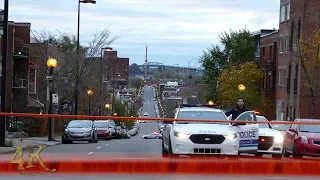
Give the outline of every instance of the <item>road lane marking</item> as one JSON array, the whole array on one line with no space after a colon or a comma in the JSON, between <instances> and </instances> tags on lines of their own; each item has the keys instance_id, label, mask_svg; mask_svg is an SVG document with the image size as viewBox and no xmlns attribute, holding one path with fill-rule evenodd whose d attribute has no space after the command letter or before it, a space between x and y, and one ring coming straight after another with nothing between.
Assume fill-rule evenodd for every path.
<instances>
[{"instance_id":1,"label":"road lane marking","mask_svg":"<svg viewBox=\"0 0 320 180\"><path fill-rule=\"evenodd\" d=\"M89 152L88 154L93 154L93 152Z\"/></svg>"},{"instance_id":2,"label":"road lane marking","mask_svg":"<svg viewBox=\"0 0 320 180\"><path fill-rule=\"evenodd\" d=\"M98 147L95 149L100 149L102 147Z\"/></svg>"}]
</instances>

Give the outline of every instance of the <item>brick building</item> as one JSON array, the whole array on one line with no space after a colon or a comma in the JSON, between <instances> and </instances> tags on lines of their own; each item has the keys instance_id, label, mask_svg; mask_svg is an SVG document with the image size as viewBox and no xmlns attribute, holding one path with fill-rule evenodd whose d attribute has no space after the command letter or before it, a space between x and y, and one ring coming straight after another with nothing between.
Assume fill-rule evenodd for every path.
<instances>
[{"instance_id":1,"label":"brick building","mask_svg":"<svg viewBox=\"0 0 320 180\"><path fill-rule=\"evenodd\" d=\"M277 48L278 34L279 36L278 31L273 31L273 32L261 36L260 39L260 56L259 67L263 70L264 76L263 80L260 87L261 87L261 95L263 100L265 100L266 104L266 105L262 112L265 117L270 120L275 120L276 118L276 85L277 87L276 80L276 76L277 72L276 69L278 61L278 52Z\"/></svg>"},{"instance_id":2,"label":"brick building","mask_svg":"<svg viewBox=\"0 0 320 180\"><path fill-rule=\"evenodd\" d=\"M8 23L8 47L7 70L6 76L7 78L7 83L6 110L9 112L39 112L43 108L43 104L39 101L28 95L29 93L30 72L29 69L37 66L30 61L29 53L30 33L31 23L21 23L10 21Z\"/></svg>"},{"instance_id":3,"label":"brick building","mask_svg":"<svg viewBox=\"0 0 320 180\"><path fill-rule=\"evenodd\" d=\"M309 90L305 88L306 80L306 75L297 56L293 51L293 45L299 38L307 39L313 36L315 31L319 30L320 24L320 0L280 0L279 44L278 70L277 103L277 119L289 120L293 120L299 117L302 118L312 118L312 104L311 106L312 99ZM318 109L320 105L320 87L318 83L315 83L314 87L316 107L315 109ZM320 82L320 72L319 68L315 70L314 82ZM315 118L320 118L320 111L315 111Z\"/></svg>"},{"instance_id":4,"label":"brick building","mask_svg":"<svg viewBox=\"0 0 320 180\"><path fill-rule=\"evenodd\" d=\"M118 57L117 52L117 51L112 49L112 48L109 47L104 50L104 71L103 69L104 75L104 79L107 80L112 80L113 78L118 80L120 81L121 80L127 82L128 82L129 74L129 58L122 58ZM115 75L119 73L121 76L119 77Z\"/></svg>"}]
</instances>

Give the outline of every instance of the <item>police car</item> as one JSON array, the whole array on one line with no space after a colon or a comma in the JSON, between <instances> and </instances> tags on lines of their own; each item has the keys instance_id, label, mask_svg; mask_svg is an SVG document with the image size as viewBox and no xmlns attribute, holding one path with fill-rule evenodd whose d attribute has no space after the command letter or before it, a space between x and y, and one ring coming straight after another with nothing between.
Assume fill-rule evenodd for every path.
<instances>
[{"instance_id":1,"label":"police car","mask_svg":"<svg viewBox=\"0 0 320 180\"><path fill-rule=\"evenodd\" d=\"M280 131L273 129L271 125L267 123L265 124L259 124L259 137L258 154L257 152L256 156L261 156L264 154L271 154L273 158L281 158L282 156L284 139L284 135ZM263 116L257 116L257 120L260 121L268 122L268 120Z\"/></svg>"},{"instance_id":2,"label":"police car","mask_svg":"<svg viewBox=\"0 0 320 180\"><path fill-rule=\"evenodd\" d=\"M180 107L175 110L175 119L189 119L195 121L174 121L170 122L168 121L164 122L166 125L163 131L162 148L162 153L163 157L175 155L238 155L240 138L237 133L237 132L230 124L226 116L222 110L213 108L208 105L199 105L181 104ZM197 122L197 120L224 120L227 122Z\"/></svg>"}]
</instances>

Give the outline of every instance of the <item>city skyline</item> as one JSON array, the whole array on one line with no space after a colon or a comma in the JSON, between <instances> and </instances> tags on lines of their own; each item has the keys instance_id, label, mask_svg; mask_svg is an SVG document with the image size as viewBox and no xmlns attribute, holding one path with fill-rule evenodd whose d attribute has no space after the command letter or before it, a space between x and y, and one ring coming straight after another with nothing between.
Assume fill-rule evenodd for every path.
<instances>
[{"instance_id":1,"label":"city skyline","mask_svg":"<svg viewBox=\"0 0 320 180\"><path fill-rule=\"evenodd\" d=\"M80 42L84 44L92 39L93 33L98 29L109 28L113 36L119 37L111 47L118 51L120 57L130 57L130 63L144 64L145 55L145 47L148 43L148 58L149 62L160 62L168 65L179 64L182 66L201 66L195 59L202 55L202 51L214 45L219 43L219 36L221 31L225 31L230 29L237 30L245 28L251 31L255 31L261 29L278 29L279 17L279 4L278 0L264 0L264 3L257 3L253 0L231 0L227 1L205 0L199 2L191 0L186 0L174 2L166 0L161 1L157 0L151 2L144 0L118 0L114 2L107 0L97 0L97 5L81 5ZM76 34L77 22L77 2L66 2L61 0L48 2L41 1L37 2L30 0L19 0L10 2L9 20L20 22L30 22L33 31L40 31L44 30L56 33L59 31L71 34Z\"/></svg>"}]
</instances>

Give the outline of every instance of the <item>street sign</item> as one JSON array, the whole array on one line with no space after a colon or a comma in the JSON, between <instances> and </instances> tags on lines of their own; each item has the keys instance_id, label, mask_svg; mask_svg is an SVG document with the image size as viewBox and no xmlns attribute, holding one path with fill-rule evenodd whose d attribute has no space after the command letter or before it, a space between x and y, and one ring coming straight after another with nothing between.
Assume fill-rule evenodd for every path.
<instances>
[{"instance_id":1,"label":"street sign","mask_svg":"<svg viewBox=\"0 0 320 180\"><path fill-rule=\"evenodd\" d=\"M45 76L45 80L52 80L54 78L51 76Z\"/></svg>"},{"instance_id":2,"label":"street sign","mask_svg":"<svg viewBox=\"0 0 320 180\"><path fill-rule=\"evenodd\" d=\"M58 94L52 94L52 103L55 104L59 104L59 99Z\"/></svg>"}]
</instances>

